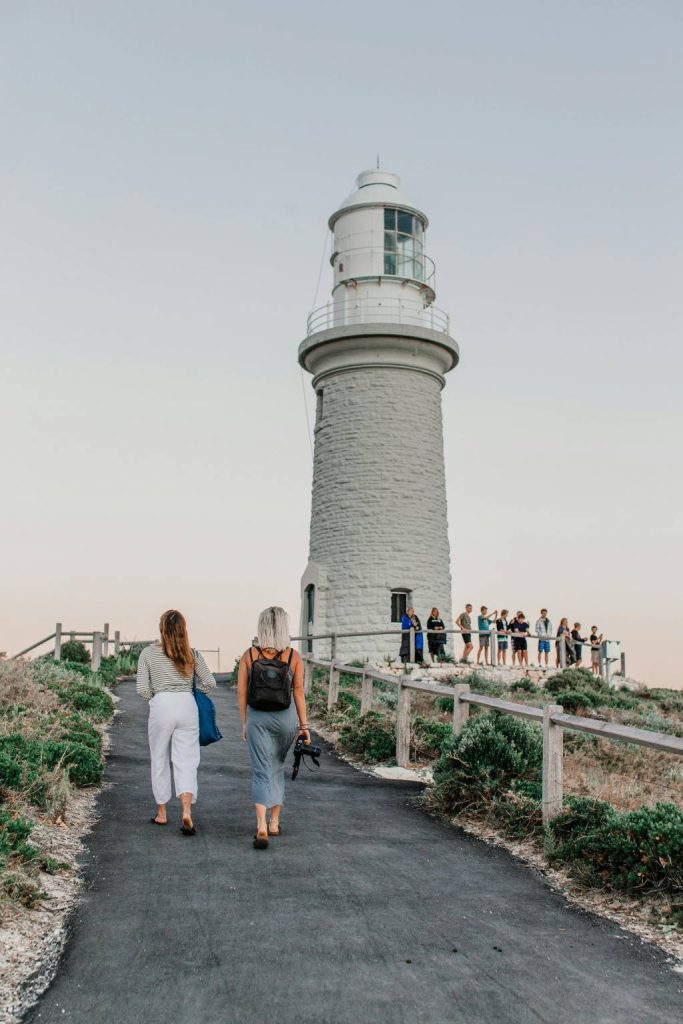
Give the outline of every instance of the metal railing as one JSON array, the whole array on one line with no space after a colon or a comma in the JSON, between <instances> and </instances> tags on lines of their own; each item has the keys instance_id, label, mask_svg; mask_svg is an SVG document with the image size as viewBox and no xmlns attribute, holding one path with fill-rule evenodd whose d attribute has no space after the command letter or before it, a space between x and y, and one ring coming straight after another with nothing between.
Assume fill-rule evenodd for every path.
<instances>
[{"instance_id":1,"label":"metal railing","mask_svg":"<svg viewBox=\"0 0 683 1024\"><path fill-rule=\"evenodd\" d=\"M340 674L361 676L361 716L372 710L374 682L392 684L398 688L396 732L396 759L398 766L410 768L411 712L412 693L421 692L436 696L447 696L453 699L452 730L459 736L469 715L470 704L536 722L542 727L543 739L542 784L542 813L544 822L560 813L563 806L563 732L567 730L635 744L679 756L683 755L683 738L601 720L566 714L560 704L547 704L541 708L471 692L467 684L446 685L441 683L413 680L409 677L383 672L367 667L347 665L337 661L316 659L312 655L304 654L304 690L310 694L314 667L328 672L327 707L331 709L339 698Z\"/></svg>"},{"instance_id":2,"label":"metal railing","mask_svg":"<svg viewBox=\"0 0 683 1024\"><path fill-rule=\"evenodd\" d=\"M436 268L434 261L423 252L416 249L412 251L405 249L392 249L374 246L365 246L334 252L330 259L331 265L340 272L342 280L377 279L378 276L413 282L421 286L427 285L433 293ZM355 272L359 258L371 261L374 268L359 274ZM347 260L352 262L351 268L345 265ZM395 270L389 269L393 263Z\"/></svg>"},{"instance_id":3,"label":"metal railing","mask_svg":"<svg viewBox=\"0 0 683 1024\"><path fill-rule=\"evenodd\" d=\"M332 302L316 309L309 314L307 321L307 336L329 329L350 325L388 323L422 327L448 334L450 329L450 319L447 313L432 305L426 305L418 300L391 298L374 298L365 297L356 299L351 303L336 304Z\"/></svg>"},{"instance_id":4,"label":"metal railing","mask_svg":"<svg viewBox=\"0 0 683 1024\"><path fill-rule=\"evenodd\" d=\"M337 639L343 639L382 636L397 636L409 635L409 654L406 666L415 664L416 644L416 637L418 633L426 637L430 635L483 635L489 637L489 647L490 667L498 667L498 645L500 636L505 639L542 640L556 645L555 649L560 669L567 668L567 644L571 643L574 649L578 643L565 636L549 636L532 633L522 634L505 632L499 633L494 627L487 631L475 629L464 630L459 628L439 630L435 630L423 627L419 630L412 628L408 630L398 628L391 630L382 630L355 632L333 632L321 634L308 634L292 637L293 641L312 646L314 641L329 640L332 660L336 657ZM599 655L599 666L600 674L611 686L612 680L612 663L619 660L621 677L626 677L626 654L622 651L617 658L610 654L609 644L620 646L620 641L604 639L600 642ZM586 647L592 650L592 645L587 641L578 644L581 648ZM472 662L472 667L488 667L477 662Z\"/></svg>"}]
</instances>

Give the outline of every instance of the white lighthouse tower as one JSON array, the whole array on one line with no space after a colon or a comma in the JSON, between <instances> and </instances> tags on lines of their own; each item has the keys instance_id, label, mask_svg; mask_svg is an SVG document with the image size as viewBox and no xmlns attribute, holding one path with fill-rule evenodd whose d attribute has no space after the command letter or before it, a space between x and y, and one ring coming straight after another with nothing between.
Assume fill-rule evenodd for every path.
<instances>
[{"instance_id":1,"label":"white lighthouse tower","mask_svg":"<svg viewBox=\"0 0 683 1024\"><path fill-rule=\"evenodd\" d=\"M317 403L309 560L302 582L301 632L307 635L395 629L406 606L413 605L425 626L432 606L437 606L447 626L451 624L451 585L441 403L446 373L458 363L458 346L449 333L449 316L434 307L434 264L424 253L428 219L401 189L398 175L380 170L361 172L352 192L331 217L333 285L331 302L308 317L308 335L299 348L299 363L312 374ZM399 637L378 636L337 640L336 656L377 658L398 653ZM315 643L315 653L329 652L329 641Z\"/></svg>"}]
</instances>

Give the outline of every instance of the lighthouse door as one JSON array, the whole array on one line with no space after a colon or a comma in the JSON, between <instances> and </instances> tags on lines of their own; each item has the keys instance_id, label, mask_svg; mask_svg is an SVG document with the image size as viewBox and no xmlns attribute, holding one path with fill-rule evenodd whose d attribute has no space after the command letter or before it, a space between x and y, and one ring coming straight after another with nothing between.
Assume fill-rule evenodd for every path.
<instances>
[{"instance_id":1,"label":"lighthouse door","mask_svg":"<svg viewBox=\"0 0 683 1024\"><path fill-rule=\"evenodd\" d=\"M309 584L305 589L305 612L306 632L307 636L312 636L314 633L315 594L315 588L314 584ZM306 653L313 654L313 643L310 639L306 641Z\"/></svg>"}]
</instances>

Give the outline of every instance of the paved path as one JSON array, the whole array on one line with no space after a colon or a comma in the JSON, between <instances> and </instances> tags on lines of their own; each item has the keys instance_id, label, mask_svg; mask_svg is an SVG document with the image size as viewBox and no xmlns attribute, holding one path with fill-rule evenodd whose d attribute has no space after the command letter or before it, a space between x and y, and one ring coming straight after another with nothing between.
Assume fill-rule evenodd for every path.
<instances>
[{"instance_id":1,"label":"paved path","mask_svg":"<svg viewBox=\"0 0 683 1024\"><path fill-rule=\"evenodd\" d=\"M164 831L147 823L152 810L146 743L146 710L128 682L120 687L122 713L113 727L113 752L106 776L110 786L100 798L102 817L90 841L85 899L74 920L71 936L57 979L27 1020L44 1024L318 1024L565 1024L680 1024L683 1014L683 977L670 970L659 953L606 922L573 909L510 856L436 822L410 803L415 787L368 778L328 754L316 776L305 772L289 786L286 834L263 853L251 850L252 819L246 749L240 739L233 693L220 689L217 699L224 740L204 753L197 818L200 834L188 840L173 825Z\"/></svg>"}]
</instances>

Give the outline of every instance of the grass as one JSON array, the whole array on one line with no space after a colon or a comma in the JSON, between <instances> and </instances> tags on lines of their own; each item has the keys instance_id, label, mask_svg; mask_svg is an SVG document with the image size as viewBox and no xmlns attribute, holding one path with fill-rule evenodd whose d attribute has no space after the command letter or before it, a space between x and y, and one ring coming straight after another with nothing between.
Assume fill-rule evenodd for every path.
<instances>
[{"instance_id":1,"label":"grass","mask_svg":"<svg viewBox=\"0 0 683 1024\"><path fill-rule=\"evenodd\" d=\"M29 662L0 661L0 900L17 902L29 908L36 906L42 898L41 873L56 873L64 866L46 854L33 836L35 822L66 817L72 790L98 785L101 780L103 766L101 725L113 715L113 701L104 684L119 670L115 659L109 659L100 672L94 674L84 662L68 663L39 658Z\"/></svg>"}]
</instances>

